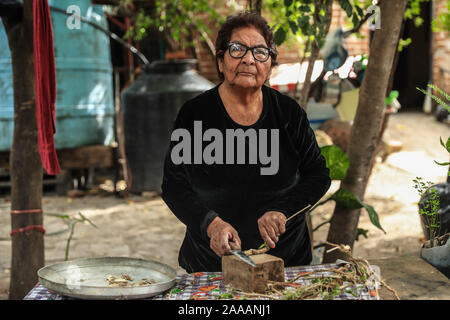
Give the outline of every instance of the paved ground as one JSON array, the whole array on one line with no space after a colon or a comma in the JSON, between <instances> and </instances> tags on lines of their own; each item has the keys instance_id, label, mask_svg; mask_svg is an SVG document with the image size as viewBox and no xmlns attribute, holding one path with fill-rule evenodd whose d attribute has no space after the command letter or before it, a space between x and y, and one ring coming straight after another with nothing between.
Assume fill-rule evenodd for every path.
<instances>
[{"instance_id":1,"label":"paved ground","mask_svg":"<svg viewBox=\"0 0 450 320\"><path fill-rule=\"evenodd\" d=\"M417 212L418 196L413 188L412 180L417 176L436 182L444 182L446 178L446 168L435 165L433 160L448 161L448 156L439 143L439 136L446 137L450 134L449 125L435 121L433 117L417 112L410 112L392 115L385 136L385 140L398 140L404 144L401 152L390 155L384 163L377 163L370 179L365 201L373 206L379 214L381 223L387 234L385 235L371 224L366 213L362 213L359 227L369 230L367 239L361 237L354 247L354 255L370 259L418 256L421 244L420 240L423 236ZM70 259L98 256L129 256L160 261L177 269L181 273L185 271L178 267L177 254L183 238L185 227L174 217L161 199L153 193L146 193L126 199L118 198L103 191L98 193L75 199L48 194L43 197L43 210L48 213L63 213L75 216L80 211L98 226L98 229L82 224L77 225L70 249ZM6 299L9 286L9 273L11 253L9 235L10 228L9 199L3 196L0 200L0 299ZM46 236L45 243L46 264L63 260L68 232L54 236ZM313 217L313 225L317 225L329 218L333 211L333 204L329 203L318 208ZM66 225L58 218L46 216L44 225L48 233L64 229ZM323 242L326 238L329 226L325 226L314 233L314 245ZM338 183L333 182L330 193L338 188ZM108 181L101 188L107 189Z\"/></svg>"}]
</instances>

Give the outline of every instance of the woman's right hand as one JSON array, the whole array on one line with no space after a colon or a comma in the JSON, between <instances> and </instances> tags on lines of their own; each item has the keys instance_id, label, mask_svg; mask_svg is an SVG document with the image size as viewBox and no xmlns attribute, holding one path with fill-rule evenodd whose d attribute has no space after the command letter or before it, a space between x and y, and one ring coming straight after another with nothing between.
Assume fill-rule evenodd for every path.
<instances>
[{"instance_id":1,"label":"woman's right hand","mask_svg":"<svg viewBox=\"0 0 450 320\"><path fill-rule=\"evenodd\" d=\"M241 249L241 241L236 230L228 223L224 221L219 217L216 217L209 225L207 229L207 234L210 239L210 247L220 258L224 255L229 253L231 249Z\"/></svg>"}]
</instances>

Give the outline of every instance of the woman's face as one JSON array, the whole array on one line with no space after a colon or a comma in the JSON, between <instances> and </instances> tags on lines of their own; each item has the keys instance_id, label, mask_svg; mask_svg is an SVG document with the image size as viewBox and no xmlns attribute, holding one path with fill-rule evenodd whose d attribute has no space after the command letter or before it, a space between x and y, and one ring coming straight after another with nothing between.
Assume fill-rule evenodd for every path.
<instances>
[{"instance_id":1,"label":"woman's face","mask_svg":"<svg viewBox=\"0 0 450 320\"><path fill-rule=\"evenodd\" d=\"M226 82L230 85L248 89L261 87L270 75L271 69L271 56L266 62L260 62L253 57L251 50L248 50L244 57L240 58L234 58L230 56L228 48L223 58L218 60L219 70L224 74L224 82ZM243 44L249 47L260 46L267 47L267 44L263 36L259 30L254 27L244 27L233 30L230 40L230 42Z\"/></svg>"}]
</instances>

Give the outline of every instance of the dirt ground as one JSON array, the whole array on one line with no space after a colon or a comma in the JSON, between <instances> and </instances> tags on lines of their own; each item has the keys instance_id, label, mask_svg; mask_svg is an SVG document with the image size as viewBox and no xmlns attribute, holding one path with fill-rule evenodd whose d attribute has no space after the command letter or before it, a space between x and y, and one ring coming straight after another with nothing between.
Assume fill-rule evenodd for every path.
<instances>
[{"instance_id":1,"label":"dirt ground","mask_svg":"<svg viewBox=\"0 0 450 320\"><path fill-rule=\"evenodd\" d=\"M368 239L361 236L354 246L354 256L372 259L396 256L418 255L423 235L417 212L417 202L419 198L413 186L412 179L418 176L437 183L446 181L447 168L436 165L433 160L448 161L448 155L439 142L439 137L447 138L450 134L449 124L437 122L433 116L416 111L412 111L391 115L383 141L400 141L403 146L401 151L388 156L385 162L379 162L375 165L366 193L365 202L373 206L379 215L381 224L386 231L386 235L370 223L367 213L362 211L359 227L368 230ZM185 226L173 215L159 196L151 192L145 193L141 196L131 196L126 199L116 197L111 193L104 191L111 187L111 181L106 181L101 187L103 191L94 192L81 198L73 198L51 194L45 194L43 200L43 212L65 214L76 216L80 211L96 225L98 229L86 224L77 224L70 248L70 259L104 256L126 256L159 261L175 268L180 274L185 271L178 266L177 257L178 251L184 236ZM5 195L0 198L0 299L7 299L11 257L9 198ZM51 233L65 229L66 225L61 219L45 214L44 223L47 233L45 240L46 265L64 260L65 249L68 232L52 236ZM316 226L330 218L334 208L334 203L328 203L316 209L313 216L313 225ZM314 246L326 240L328 229L327 224L314 233ZM340 184L334 181L327 195L336 190ZM321 249L317 249L315 263L320 262Z\"/></svg>"}]
</instances>

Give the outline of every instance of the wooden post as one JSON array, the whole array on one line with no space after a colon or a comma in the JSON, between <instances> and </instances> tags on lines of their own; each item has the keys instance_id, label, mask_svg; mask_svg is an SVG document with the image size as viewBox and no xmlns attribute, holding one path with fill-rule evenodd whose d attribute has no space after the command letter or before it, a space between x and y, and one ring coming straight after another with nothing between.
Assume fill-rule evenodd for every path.
<instances>
[{"instance_id":1,"label":"wooden post","mask_svg":"<svg viewBox=\"0 0 450 320\"><path fill-rule=\"evenodd\" d=\"M37 138L37 129L35 103L33 42L33 0L24 0L23 9L23 16L3 17L3 21L8 38L12 61L14 97L14 127L13 140L10 158L11 184L11 211L35 210L31 213L19 213L11 215L11 226L12 230L34 225L43 226L43 217L41 209L43 169L38 151ZM36 228L28 231L15 233L12 237L12 256L9 299L22 299L33 287L37 282L37 270L44 266L44 234Z\"/></svg>"}]
</instances>

